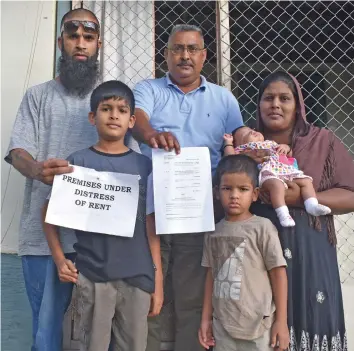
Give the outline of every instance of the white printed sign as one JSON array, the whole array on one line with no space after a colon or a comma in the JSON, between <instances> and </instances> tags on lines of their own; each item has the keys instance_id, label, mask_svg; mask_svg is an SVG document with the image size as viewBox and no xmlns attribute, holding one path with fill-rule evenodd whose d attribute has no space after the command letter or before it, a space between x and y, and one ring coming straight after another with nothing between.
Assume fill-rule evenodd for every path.
<instances>
[{"instance_id":1,"label":"white printed sign","mask_svg":"<svg viewBox=\"0 0 354 351\"><path fill-rule=\"evenodd\" d=\"M186 147L181 149L181 153L177 156L174 151L169 152L159 149L152 149L154 188L154 199L156 230L156 234L170 234L206 232L215 231L212 189L210 154L208 147Z\"/></svg>"},{"instance_id":2,"label":"white printed sign","mask_svg":"<svg viewBox=\"0 0 354 351\"><path fill-rule=\"evenodd\" d=\"M68 174L55 176L45 222L55 225L85 231L127 237L133 237L136 219L139 196L139 175L124 174L109 172L98 172L92 169L76 166L74 166L74 171Z\"/></svg>"}]
</instances>

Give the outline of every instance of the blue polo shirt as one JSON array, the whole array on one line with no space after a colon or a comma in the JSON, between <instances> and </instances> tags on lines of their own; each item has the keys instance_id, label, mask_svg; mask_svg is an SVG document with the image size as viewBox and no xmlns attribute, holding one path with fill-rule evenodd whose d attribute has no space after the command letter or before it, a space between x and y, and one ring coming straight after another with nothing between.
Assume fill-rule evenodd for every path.
<instances>
[{"instance_id":1,"label":"blue polo shirt","mask_svg":"<svg viewBox=\"0 0 354 351\"><path fill-rule=\"evenodd\" d=\"M168 73L165 77L157 79L150 79L139 82L133 90L136 102L136 108L142 109L146 113L149 118L151 126L158 131L168 131L174 134L182 147L189 147L206 146L210 150L212 170L214 172L221 155L220 151L223 144L223 134L230 133L236 128L240 127L243 123L238 102L232 93L225 88L208 82L202 77L201 85L196 89L186 94L179 89L170 79ZM142 153L151 157L151 148L144 144L140 146Z\"/></svg>"}]
</instances>

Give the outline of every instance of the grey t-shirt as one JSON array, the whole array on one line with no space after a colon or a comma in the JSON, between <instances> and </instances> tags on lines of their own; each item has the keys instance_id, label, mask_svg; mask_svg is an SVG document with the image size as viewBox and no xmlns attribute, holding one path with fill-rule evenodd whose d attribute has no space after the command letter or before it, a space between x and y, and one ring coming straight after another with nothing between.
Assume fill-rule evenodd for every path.
<instances>
[{"instance_id":1,"label":"grey t-shirt","mask_svg":"<svg viewBox=\"0 0 354 351\"><path fill-rule=\"evenodd\" d=\"M87 232L76 230L77 242L74 246L77 253L76 264L77 269L86 277L95 282L104 282L123 279L128 283L150 293L154 292L154 270L146 230L146 213L152 213L147 204L147 197L151 198L151 181L148 189L148 181L152 168L151 160L147 157L130 150L122 154L108 154L97 151L93 147L73 153L68 159L71 164L93 169L100 172L112 172L139 175L139 199L134 234L131 238Z\"/></svg>"},{"instance_id":2,"label":"grey t-shirt","mask_svg":"<svg viewBox=\"0 0 354 351\"><path fill-rule=\"evenodd\" d=\"M96 128L88 123L88 113L90 109L90 94L82 99L74 96L70 96L61 84L55 80L52 80L28 89L22 101L16 117L7 154L5 160L10 163L12 162L10 154L11 150L18 148L26 150L36 161L42 161L52 158L66 159L73 152L93 145L97 140ZM32 179L26 179L23 209L20 223L19 240L19 255L51 255L42 227L41 214L42 209L51 187ZM63 229L61 233L61 240L64 253L73 252L73 245L76 240L73 230ZM128 143L129 147L137 148L136 141L134 146Z\"/></svg>"},{"instance_id":3,"label":"grey t-shirt","mask_svg":"<svg viewBox=\"0 0 354 351\"><path fill-rule=\"evenodd\" d=\"M214 232L209 233L205 236L202 266L211 268L213 279L213 316L219 320L223 327L232 338L239 339L253 340L262 336L271 326L275 309L275 305L273 300L272 289L268 273L273 268L286 266L277 230L270 220L262 217L253 216L247 220L234 222L229 222L224 219L217 223Z\"/></svg>"}]
</instances>

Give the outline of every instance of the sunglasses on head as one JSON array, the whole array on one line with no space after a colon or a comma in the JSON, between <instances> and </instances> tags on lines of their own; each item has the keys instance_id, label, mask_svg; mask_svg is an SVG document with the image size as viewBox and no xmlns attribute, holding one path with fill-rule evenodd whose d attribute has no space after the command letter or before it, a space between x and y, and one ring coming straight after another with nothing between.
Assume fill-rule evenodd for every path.
<instances>
[{"instance_id":1,"label":"sunglasses on head","mask_svg":"<svg viewBox=\"0 0 354 351\"><path fill-rule=\"evenodd\" d=\"M80 25L82 25L84 29L84 31L88 33L99 34L99 25L96 23L92 21L71 20L71 21L64 22L61 29L61 33L65 32L66 33L70 35L74 33L79 29Z\"/></svg>"}]
</instances>

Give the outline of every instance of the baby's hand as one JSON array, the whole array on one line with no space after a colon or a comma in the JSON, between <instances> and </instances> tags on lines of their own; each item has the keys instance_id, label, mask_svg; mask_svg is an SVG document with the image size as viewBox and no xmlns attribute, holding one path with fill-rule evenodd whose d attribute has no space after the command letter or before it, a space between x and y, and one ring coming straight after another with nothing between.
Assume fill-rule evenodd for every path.
<instances>
[{"instance_id":1,"label":"baby's hand","mask_svg":"<svg viewBox=\"0 0 354 351\"><path fill-rule=\"evenodd\" d=\"M236 152L236 154L242 154L250 157L259 164L264 162L266 161L268 156L269 156L269 150L265 149L254 149L248 148L241 151Z\"/></svg>"},{"instance_id":2,"label":"baby's hand","mask_svg":"<svg viewBox=\"0 0 354 351\"><path fill-rule=\"evenodd\" d=\"M224 143L227 144L233 144L233 136L230 134L224 134L223 139L224 137Z\"/></svg>"},{"instance_id":3,"label":"baby's hand","mask_svg":"<svg viewBox=\"0 0 354 351\"><path fill-rule=\"evenodd\" d=\"M278 154L283 155L287 155L290 151L291 150L290 146L289 146L285 144L281 144L277 146L276 150Z\"/></svg>"}]
</instances>

